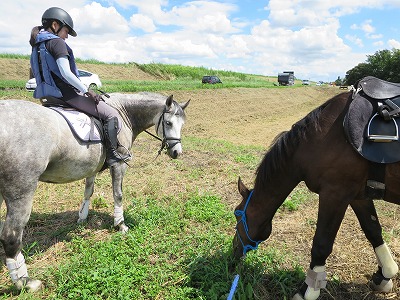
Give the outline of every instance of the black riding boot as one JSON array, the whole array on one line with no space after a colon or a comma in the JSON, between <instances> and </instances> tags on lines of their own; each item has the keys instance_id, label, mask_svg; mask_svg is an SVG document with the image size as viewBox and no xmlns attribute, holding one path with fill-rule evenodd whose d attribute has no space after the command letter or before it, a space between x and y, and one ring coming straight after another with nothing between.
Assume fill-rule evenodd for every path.
<instances>
[{"instance_id":1,"label":"black riding boot","mask_svg":"<svg viewBox=\"0 0 400 300\"><path fill-rule=\"evenodd\" d=\"M117 138L118 132L118 117L114 117L108 120L105 120L103 126L106 139L105 138L106 154L106 163L111 166L118 162L122 160L126 162L132 158L128 150L120 145Z\"/></svg>"}]
</instances>

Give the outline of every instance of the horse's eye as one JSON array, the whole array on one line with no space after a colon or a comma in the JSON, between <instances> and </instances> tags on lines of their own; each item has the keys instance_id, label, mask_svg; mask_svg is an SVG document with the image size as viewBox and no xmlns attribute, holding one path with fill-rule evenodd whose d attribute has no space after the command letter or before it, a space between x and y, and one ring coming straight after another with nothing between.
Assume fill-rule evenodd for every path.
<instances>
[{"instance_id":1,"label":"horse's eye","mask_svg":"<svg viewBox=\"0 0 400 300\"><path fill-rule=\"evenodd\" d=\"M167 121L164 123L168 126L172 126L172 122L168 121Z\"/></svg>"}]
</instances>

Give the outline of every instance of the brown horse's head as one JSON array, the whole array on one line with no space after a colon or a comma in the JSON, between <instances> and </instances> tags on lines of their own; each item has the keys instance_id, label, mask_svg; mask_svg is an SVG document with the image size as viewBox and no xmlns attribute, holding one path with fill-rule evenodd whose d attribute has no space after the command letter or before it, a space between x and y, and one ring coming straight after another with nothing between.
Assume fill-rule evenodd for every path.
<instances>
[{"instance_id":1,"label":"brown horse's head","mask_svg":"<svg viewBox=\"0 0 400 300\"><path fill-rule=\"evenodd\" d=\"M236 260L246 255L248 251L257 249L259 243L267 239L270 235L272 226L270 221L265 221L265 217L261 214L263 210L257 204L257 198L261 195L256 195L253 190L249 190L239 178L238 183L238 188L239 192L243 198L240 204L235 209L235 216L237 220L236 232L233 241L233 255Z\"/></svg>"}]
</instances>

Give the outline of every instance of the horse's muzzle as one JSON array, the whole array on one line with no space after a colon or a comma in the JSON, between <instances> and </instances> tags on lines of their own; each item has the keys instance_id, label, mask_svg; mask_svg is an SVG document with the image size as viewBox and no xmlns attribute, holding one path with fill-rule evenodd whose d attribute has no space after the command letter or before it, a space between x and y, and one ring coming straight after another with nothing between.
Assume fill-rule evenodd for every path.
<instances>
[{"instance_id":1,"label":"horse's muzzle","mask_svg":"<svg viewBox=\"0 0 400 300\"><path fill-rule=\"evenodd\" d=\"M168 155L173 159L177 159L182 152L182 150L181 143L176 143L176 144L169 148L167 150Z\"/></svg>"}]
</instances>

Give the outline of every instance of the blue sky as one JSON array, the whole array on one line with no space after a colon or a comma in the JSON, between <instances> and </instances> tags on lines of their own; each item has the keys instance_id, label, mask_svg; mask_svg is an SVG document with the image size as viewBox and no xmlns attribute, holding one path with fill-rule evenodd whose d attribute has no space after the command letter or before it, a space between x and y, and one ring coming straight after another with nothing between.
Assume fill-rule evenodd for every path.
<instances>
[{"instance_id":1,"label":"blue sky","mask_svg":"<svg viewBox=\"0 0 400 300\"><path fill-rule=\"evenodd\" d=\"M106 62L124 63L128 62L147 63L154 62L185 65L266 75L274 75L285 70L293 70L297 78L314 80L333 81L339 76L343 78L348 70L367 59L367 55L372 55L378 50L400 48L400 31L397 20L400 13L400 0L272 0L268 1L232 0L221 1L109 0L87 1L83 0L53 1L48 0L36 1L16 0L3 3L0 13L0 53L16 53L29 54L31 50L27 42L31 28L40 23L41 16L45 9L52 6L60 6L69 12L73 18L78 37L71 37L66 41L74 50L76 56L83 59L95 59Z\"/></svg>"}]
</instances>

